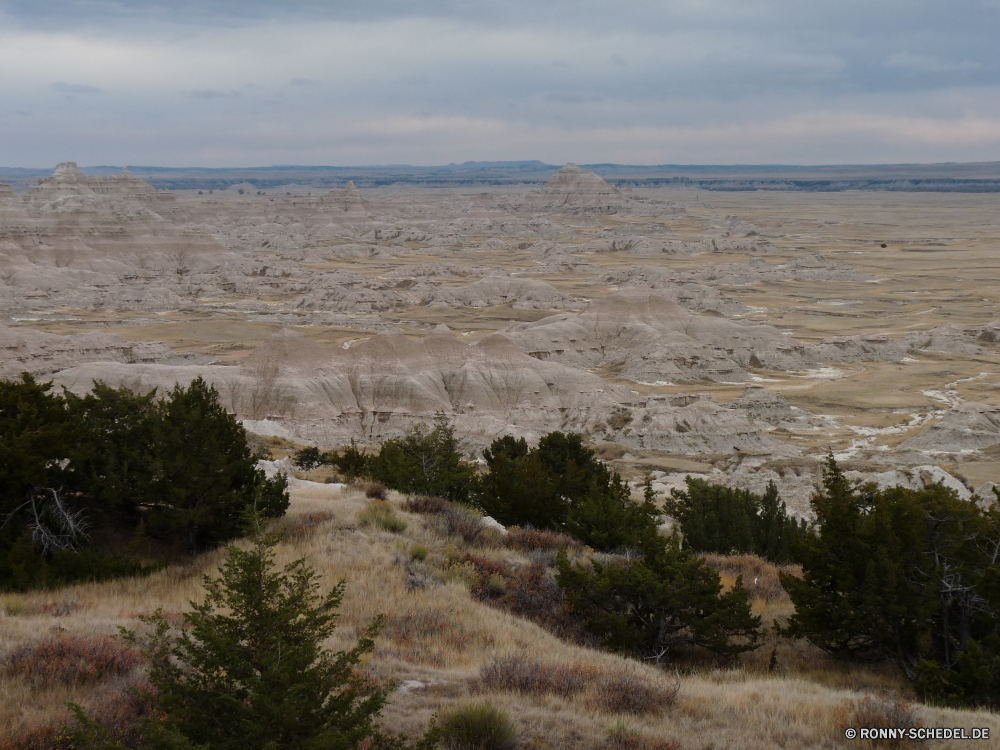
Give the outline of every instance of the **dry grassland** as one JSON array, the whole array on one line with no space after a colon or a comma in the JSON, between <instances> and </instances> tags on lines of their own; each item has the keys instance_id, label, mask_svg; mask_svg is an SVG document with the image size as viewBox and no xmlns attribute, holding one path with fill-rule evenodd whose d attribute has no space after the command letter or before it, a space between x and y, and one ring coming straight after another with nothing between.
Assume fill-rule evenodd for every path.
<instances>
[{"instance_id":1,"label":"dry grassland","mask_svg":"<svg viewBox=\"0 0 1000 750\"><path fill-rule=\"evenodd\" d=\"M391 729L417 734L434 714L474 699L487 698L513 715L526 748L609 748L609 732L619 720L648 740L675 739L686 749L838 748L851 746L841 736L852 702L880 688L906 689L898 674L837 664L803 644L770 641L738 662L681 664L679 674L560 640L538 625L478 602L470 595L467 572L447 562L467 552L517 566L529 563L525 553L498 547L470 547L459 537L445 535L436 517L406 513L397 493L389 496L406 528L400 535L382 531L375 524L360 529L356 519L368 502L361 490L292 480L292 504L288 516L277 523L287 534L278 551L279 564L305 556L330 587L343 577L348 583L338 629L328 645L335 649L348 647L378 612L387 615L387 623L369 665L378 675L399 683L383 720ZM4 596L0 605L0 659L53 633L84 636L112 635L120 625L136 629L138 616L160 608L177 624L190 601L202 599L201 575L214 574L224 554L217 550L145 578L76 586L56 591ZM121 690L129 678L120 676L97 684L38 683L7 671L0 676L0 736L12 738L42 724L58 723L68 718L64 703L73 700L92 706ZM789 603L775 583L776 570L757 559L712 558L728 585L742 572L754 597L754 609L770 622L788 617ZM529 688L508 674L508 683L487 680L489 664L511 655L541 663L550 675L580 674L588 678L575 689L558 680ZM1000 737L1000 718L991 714L918 706L918 719L928 726L988 726ZM438 572L436 584L408 588L405 564L419 546L426 550L426 566ZM639 691L620 705L609 703L607 684ZM769 671L771 652L777 647L777 669ZM680 683L675 702L668 700Z\"/></svg>"}]
</instances>

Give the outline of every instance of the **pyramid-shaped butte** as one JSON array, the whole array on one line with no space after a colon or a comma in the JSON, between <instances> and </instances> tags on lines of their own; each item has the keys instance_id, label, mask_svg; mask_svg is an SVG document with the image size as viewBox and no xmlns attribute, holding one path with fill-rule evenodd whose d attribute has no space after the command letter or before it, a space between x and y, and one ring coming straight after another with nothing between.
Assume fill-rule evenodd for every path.
<instances>
[{"instance_id":1,"label":"pyramid-shaped butte","mask_svg":"<svg viewBox=\"0 0 1000 750\"><path fill-rule=\"evenodd\" d=\"M583 169L572 163L568 163L551 177L538 197L539 206L552 210L561 210L572 213L590 212L603 213L613 213L619 211L624 205L624 197L620 191L592 171Z\"/></svg>"},{"instance_id":2,"label":"pyramid-shaped butte","mask_svg":"<svg viewBox=\"0 0 1000 750\"><path fill-rule=\"evenodd\" d=\"M85 175L74 162L66 162L58 164L51 177L39 178L36 185L29 188L26 195L29 200L46 202L69 196L78 196L96 198L124 199L149 203L174 200L174 194L164 191L158 191L146 182L133 176L126 167L118 175L104 176L95 176Z\"/></svg>"}]
</instances>

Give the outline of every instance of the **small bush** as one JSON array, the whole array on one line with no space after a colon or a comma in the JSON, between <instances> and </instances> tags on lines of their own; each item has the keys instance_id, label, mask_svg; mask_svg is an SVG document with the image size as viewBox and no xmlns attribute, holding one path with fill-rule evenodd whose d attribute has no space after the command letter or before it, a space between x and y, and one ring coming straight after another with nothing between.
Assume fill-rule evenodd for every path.
<instances>
[{"instance_id":1,"label":"small bush","mask_svg":"<svg viewBox=\"0 0 1000 750\"><path fill-rule=\"evenodd\" d=\"M679 681L669 685L657 685L642 677L634 671L623 670L600 678L596 694L598 707L610 713L627 713L639 715L656 714L672 706L676 701L680 688Z\"/></svg>"},{"instance_id":2,"label":"small bush","mask_svg":"<svg viewBox=\"0 0 1000 750\"><path fill-rule=\"evenodd\" d=\"M409 555L412 560L423 561L427 558L429 551L427 547L417 543L410 548Z\"/></svg>"},{"instance_id":3,"label":"small bush","mask_svg":"<svg viewBox=\"0 0 1000 750\"><path fill-rule=\"evenodd\" d=\"M355 484L357 484L358 488L363 490L366 497L370 499L387 500L388 494L387 488L382 484L378 482L360 482Z\"/></svg>"},{"instance_id":4,"label":"small bush","mask_svg":"<svg viewBox=\"0 0 1000 750\"><path fill-rule=\"evenodd\" d=\"M142 658L138 651L106 636L84 637L62 634L47 638L40 642L23 646L17 649L7 657L4 671L32 682L37 688L55 684L82 685L128 674L142 663Z\"/></svg>"},{"instance_id":5,"label":"small bush","mask_svg":"<svg viewBox=\"0 0 1000 750\"><path fill-rule=\"evenodd\" d=\"M395 515L395 509L389 502L375 499L369 502L364 509L357 514L357 525L364 527L376 527L392 533L402 533L407 527L406 522Z\"/></svg>"},{"instance_id":6,"label":"small bush","mask_svg":"<svg viewBox=\"0 0 1000 750\"><path fill-rule=\"evenodd\" d=\"M563 619L564 611L564 593L545 566L539 563L534 563L518 572L514 585L508 587L509 592L503 603L504 607L515 614L549 625L554 625Z\"/></svg>"},{"instance_id":7,"label":"small bush","mask_svg":"<svg viewBox=\"0 0 1000 750\"><path fill-rule=\"evenodd\" d=\"M299 468L307 471L319 466L322 462L322 455L317 447L308 447L297 451L294 455L294 464Z\"/></svg>"},{"instance_id":8,"label":"small bush","mask_svg":"<svg viewBox=\"0 0 1000 750\"><path fill-rule=\"evenodd\" d=\"M583 665L546 663L524 654L511 653L498 655L481 667L479 675L469 684L474 692L497 691L508 691L531 695L553 694L568 698L585 690L587 686L597 676L597 668Z\"/></svg>"},{"instance_id":9,"label":"small bush","mask_svg":"<svg viewBox=\"0 0 1000 750\"><path fill-rule=\"evenodd\" d=\"M280 527L288 539L295 541L302 541L311 537L317 530L320 525L333 519L335 514L327 511L320 511L307 513L285 520Z\"/></svg>"},{"instance_id":10,"label":"small bush","mask_svg":"<svg viewBox=\"0 0 1000 750\"><path fill-rule=\"evenodd\" d=\"M128 749L143 746L143 721L154 714L149 694L149 683L143 678L129 677L113 679L88 696L89 708L87 712L90 719L105 731L112 742L118 742ZM83 750L82 746L71 737L73 727L59 723L40 725L13 731L10 736L0 739L0 750Z\"/></svg>"},{"instance_id":11,"label":"small bush","mask_svg":"<svg viewBox=\"0 0 1000 750\"><path fill-rule=\"evenodd\" d=\"M471 508L452 502L441 514L449 534L458 535L468 544L482 544L491 547L499 541L500 535L496 530L483 523L482 516Z\"/></svg>"},{"instance_id":12,"label":"small bush","mask_svg":"<svg viewBox=\"0 0 1000 750\"><path fill-rule=\"evenodd\" d=\"M580 550L584 548L580 542L571 536L560 532L513 526L508 529L508 533L504 536L503 543L509 548L529 552L535 550L555 551L562 547L572 550Z\"/></svg>"},{"instance_id":13,"label":"small bush","mask_svg":"<svg viewBox=\"0 0 1000 750\"><path fill-rule=\"evenodd\" d=\"M867 693L860 701L849 700L843 710L844 719L841 723L842 729L848 727L881 729L886 728L902 728L906 729L923 726L917 717L913 705L898 695L887 693L873 696ZM859 746L870 748L908 748L914 746L911 741L906 737L899 739L860 740Z\"/></svg>"},{"instance_id":14,"label":"small bush","mask_svg":"<svg viewBox=\"0 0 1000 750\"><path fill-rule=\"evenodd\" d=\"M670 740L662 738L652 738L643 736L640 730L631 728L624 719L620 719L608 729L607 750L681 750L681 744L676 740Z\"/></svg>"},{"instance_id":15,"label":"small bush","mask_svg":"<svg viewBox=\"0 0 1000 750\"><path fill-rule=\"evenodd\" d=\"M471 564L476 574L475 581L471 589L473 597L481 601L492 602L504 595L508 587L516 581L517 575L513 568L506 563L490 559L476 554L468 553L464 559L465 563Z\"/></svg>"},{"instance_id":16,"label":"small bush","mask_svg":"<svg viewBox=\"0 0 1000 750\"><path fill-rule=\"evenodd\" d=\"M441 514L450 502L442 498L424 495L415 495L407 498L403 504L403 509L408 512L422 514Z\"/></svg>"},{"instance_id":17,"label":"small bush","mask_svg":"<svg viewBox=\"0 0 1000 750\"><path fill-rule=\"evenodd\" d=\"M404 511L437 516L442 520L445 532L450 535L458 535L468 544L484 544L490 546L496 545L502 537L497 530L485 524L480 513L471 507L435 496L417 495L408 498L403 504Z\"/></svg>"},{"instance_id":18,"label":"small bush","mask_svg":"<svg viewBox=\"0 0 1000 750\"><path fill-rule=\"evenodd\" d=\"M441 723L443 746L449 750L512 750L516 747L518 734L508 714L489 703L483 702L464 706L447 715Z\"/></svg>"}]
</instances>

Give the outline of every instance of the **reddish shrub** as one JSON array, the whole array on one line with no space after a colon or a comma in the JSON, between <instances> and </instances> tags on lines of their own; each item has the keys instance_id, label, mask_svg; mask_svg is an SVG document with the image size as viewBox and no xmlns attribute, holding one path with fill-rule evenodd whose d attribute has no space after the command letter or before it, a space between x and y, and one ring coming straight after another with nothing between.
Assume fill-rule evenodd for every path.
<instances>
[{"instance_id":1,"label":"reddish shrub","mask_svg":"<svg viewBox=\"0 0 1000 750\"><path fill-rule=\"evenodd\" d=\"M282 528L285 533L287 538L293 541L302 541L312 536L320 525L333 519L334 514L327 511L311 512L285 521Z\"/></svg>"},{"instance_id":2,"label":"reddish shrub","mask_svg":"<svg viewBox=\"0 0 1000 750\"><path fill-rule=\"evenodd\" d=\"M144 718L154 713L149 694L149 684L142 678L118 678L108 682L105 689L99 690L87 709L87 715L108 731L112 738L129 747L138 747L141 742L141 725ZM24 730L0 741L0 750L79 750L79 746L71 742L65 723L45 725Z\"/></svg>"},{"instance_id":3,"label":"reddish shrub","mask_svg":"<svg viewBox=\"0 0 1000 750\"><path fill-rule=\"evenodd\" d=\"M430 496L410 496L403 503L403 508L408 512L423 514L441 514L447 506L452 503L442 498Z\"/></svg>"},{"instance_id":4,"label":"reddish shrub","mask_svg":"<svg viewBox=\"0 0 1000 750\"><path fill-rule=\"evenodd\" d=\"M859 727L880 729L885 728L910 728L924 726L916 714L913 705L898 695L888 693L873 696L867 693L860 701L849 700L842 710L843 719L841 723L844 727ZM914 744L907 738L889 739L863 740L859 743L861 747L909 748Z\"/></svg>"},{"instance_id":5,"label":"reddish shrub","mask_svg":"<svg viewBox=\"0 0 1000 750\"><path fill-rule=\"evenodd\" d=\"M514 570L507 564L470 553L467 553L465 558L473 567L476 573L476 580L471 590L473 597L481 601L492 602L504 595L510 584L516 580L517 576Z\"/></svg>"},{"instance_id":6,"label":"reddish shrub","mask_svg":"<svg viewBox=\"0 0 1000 750\"><path fill-rule=\"evenodd\" d=\"M470 686L474 692L495 691L509 691L535 695L542 694L556 694L567 698L583 691L598 673L598 669L586 665L546 663L523 654L506 654L495 656L492 660L481 667L479 676L471 681Z\"/></svg>"},{"instance_id":7,"label":"reddish shrub","mask_svg":"<svg viewBox=\"0 0 1000 750\"><path fill-rule=\"evenodd\" d=\"M512 586L510 586L503 602L504 607L515 614L541 622L554 623L562 618L564 611L564 595L562 590L544 565L540 563L534 563L519 572Z\"/></svg>"},{"instance_id":8,"label":"reddish shrub","mask_svg":"<svg viewBox=\"0 0 1000 750\"><path fill-rule=\"evenodd\" d=\"M596 693L597 706L610 713L628 713L641 715L661 712L675 703L680 689L679 681L669 685L657 685L633 671L624 670L604 676L600 679Z\"/></svg>"},{"instance_id":9,"label":"reddish shrub","mask_svg":"<svg viewBox=\"0 0 1000 750\"><path fill-rule=\"evenodd\" d=\"M16 675L29 680L37 686L45 686L56 682L69 685L78 685L126 675L142 663L142 657L138 651L106 636L91 637L87 638L61 633L37 643L23 646L17 649L7 658L5 668L8 674Z\"/></svg>"},{"instance_id":10,"label":"reddish shrub","mask_svg":"<svg viewBox=\"0 0 1000 750\"><path fill-rule=\"evenodd\" d=\"M387 495L388 495L386 487L380 483L376 482L370 482L365 490L365 496L370 499L387 500Z\"/></svg>"},{"instance_id":11,"label":"reddish shrub","mask_svg":"<svg viewBox=\"0 0 1000 750\"><path fill-rule=\"evenodd\" d=\"M565 547L571 550L578 550L583 548L582 544L573 537L563 533L547 530L529 529L513 526L508 528L503 540L505 547L521 550L526 552L536 550L555 551L561 547Z\"/></svg>"}]
</instances>

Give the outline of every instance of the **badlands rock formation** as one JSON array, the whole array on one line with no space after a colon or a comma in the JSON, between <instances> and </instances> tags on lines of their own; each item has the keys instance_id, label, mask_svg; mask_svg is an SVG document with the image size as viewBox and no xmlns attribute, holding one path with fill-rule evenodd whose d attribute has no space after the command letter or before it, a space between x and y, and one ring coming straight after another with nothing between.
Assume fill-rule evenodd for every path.
<instances>
[{"instance_id":1,"label":"badlands rock formation","mask_svg":"<svg viewBox=\"0 0 1000 750\"><path fill-rule=\"evenodd\" d=\"M97 379L144 391L204 376L251 429L330 447L353 438L373 444L445 412L472 449L507 431L534 439L552 429L579 430L594 443L615 443L623 472L659 471L661 486L681 480L690 461L721 482L758 489L775 480L795 513L802 514L830 450L864 477L933 464L972 464L981 485L1000 447L1000 310L993 307L993 218L951 196L946 213L925 197L915 213L902 205L874 206L870 195L839 195L786 206L780 196L662 189L618 189L589 171L567 164L541 191L510 185L485 189L320 189L305 185L162 193L128 173L96 178L68 162L22 194L0 187L0 375L28 371L82 393ZM919 240L919 256L906 248Z\"/></svg>"}]
</instances>

